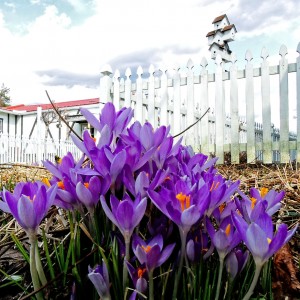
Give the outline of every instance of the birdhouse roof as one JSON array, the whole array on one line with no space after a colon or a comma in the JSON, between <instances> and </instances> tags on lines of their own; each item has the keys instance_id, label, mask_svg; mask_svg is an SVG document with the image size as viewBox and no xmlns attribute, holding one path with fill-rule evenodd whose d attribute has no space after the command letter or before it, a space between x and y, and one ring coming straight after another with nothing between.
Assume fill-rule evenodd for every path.
<instances>
[{"instance_id":1,"label":"birdhouse roof","mask_svg":"<svg viewBox=\"0 0 300 300\"><path fill-rule=\"evenodd\" d=\"M221 30L222 32L230 30L231 30L233 27L236 33L237 31L234 24L229 24L231 25L228 25L222 28Z\"/></svg>"},{"instance_id":2,"label":"birdhouse roof","mask_svg":"<svg viewBox=\"0 0 300 300\"><path fill-rule=\"evenodd\" d=\"M226 14L222 14L224 15L221 15L215 18L212 23L213 24L218 22L221 21L226 17L228 21L227 15Z\"/></svg>"}]
</instances>

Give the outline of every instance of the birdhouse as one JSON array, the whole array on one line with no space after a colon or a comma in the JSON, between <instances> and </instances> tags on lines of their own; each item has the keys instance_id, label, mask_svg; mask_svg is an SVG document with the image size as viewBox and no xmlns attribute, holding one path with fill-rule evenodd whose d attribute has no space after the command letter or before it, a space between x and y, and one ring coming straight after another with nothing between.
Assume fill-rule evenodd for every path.
<instances>
[{"instance_id":1,"label":"birdhouse","mask_svg":"<svg viewBox=\"0 0 300 300\"><path fill-rule=\"evenodd\" d=\"M212 24L214 24L214 30L208 32L206 36L208 39L209 50L211 51L211 56L214 60L219 53L225 63L231 60L231 52L229 48L228 43L234 40L235 35L237 31L234 24L230 24L229 20L226 14L217 17L213 20Z\"/></svg>"}]
</instances>

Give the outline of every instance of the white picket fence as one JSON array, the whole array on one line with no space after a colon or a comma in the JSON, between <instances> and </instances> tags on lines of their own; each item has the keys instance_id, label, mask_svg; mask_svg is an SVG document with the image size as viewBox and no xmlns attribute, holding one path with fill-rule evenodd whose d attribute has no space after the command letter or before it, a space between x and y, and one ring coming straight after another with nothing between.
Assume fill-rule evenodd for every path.
<instances>
[{"instance_id":1,"label":"white picket fence","mask_svg":"<svg viewBox=\"0 0 300 300\"><path fill-rule=\"evenodd\" d=\"M135 108L135 119L143 123L147 121L151 122L155 127L159 125L171 125L171 131L173 135L180 133L190 125L203 116L200 122L183 134L183 143L193 146L196 151L219 156L218 164L224 163L224 152L231 152L231 163L239 163L241 152L246 151L248 164L259 159L266 163L278 162L287 163L293 160L300 162L300 59L299 55L294 63L288 63L287 56L287 48L283 45L278 52L280 56L278 65L270 66L268 60L268 53L266 49L262 49L261 55L262 61L259 67L254 67L252 63L252 54L248 50L245 56L246 64L244 70L238 70L236 61L232 62L229 70L225 71L221 58L217 57L215 63L215 71L210 75L207 69L208 62L204 57L198 67L190 59L185 68L177 68L173 70L161 69L156 71L152 64L145 73L140 66L134 75L128 67L123 78L118 69L113 73L111 68L108 64L103 68L100 83L100 98L101 102L112 101L117 109L125 106ZM294 135L290 133L289 119L291 118L289 109L290 103L289 93L294 94L296 98L296 112L297 124ZM275 135L276 131L272 123L271 110L274 100L274 91L278 90L279 129ZM244 121L241 121L241 105L238 101L242 94L245 100L245 110ZM260 129L260 136L257 132L255 115L259 111L262 118ZM289 75L296 72L296 82L289 90ZM257 84L260 85L261 106L257 105ZM300 54L300 42L296 51ZM276 83L274 88L274 76L277 76ZM210 107L210 113L204 114Z\"/></svg>"},{"instance_id":2,"label":"white picket fence","mask_svg":"<svg viewBox=\"0 0 300 300\"><path fill-rule=\"evenodd\" d=\"M100 109L106 101L112 101L117 110L124 106L134 108L134 118L142 123L149 120L155 128L160 125L171 125L171 134L176 135L201 118L197 124L183 134L183 144L192 145L195 151L200 151L205 154L219 156L218 163L223 164L226 151L231 154L231 163L240 163L240 153L244 151L247 155L247 162L251 163L258 160L267 163L277 162L286 163L294 160L300 163L300 56L296 57L296 62L288 64L287 55L287 49L283 44L279 51L280 58L278 65L270 66L268 60L268 54L266 48L262 49L261 55L262 61L259 67L254 67L252 63L252 54L248 50L245 56L246 64L244 69L239 70L235 59L226 71L220 57L214 61L215 67L213 74L208 72L208 61L204 57L199 65L195 65L190 59L185 68L176 68L171 70L163 69L156 70L152 64L145 73L140 66L134 75L128 67L123 78L118 70L113 73L109 64L104 68L100 80ZM49 159L54 161L55 155L64 156L69 150L77 159L82 155L71 140L64 141L44 140L36 137L32 138L2 135L0 137L0 163L13 162L31 164L41 164L42 160ZM274 104L274 97L278 99L278 108L279 128L274 127L271 115L271 109ZM290 108L293 100L295 104L296 116L296 126L294 134L290 132ZM292 73L296 79L293 85L289 84L289 77ZM261 123L256 120L256 114L261 114ZM257 97L261 98L261 104L257 105ZM300 55L300 42L296 50ZM290 99L292 94L297 99ZM242 105L241 98L245 98Z\"/></svg>"},{"instance_id":3,"label":"white picket fence","mask_svg":"<svg viewBox=\"0 0 300 300\"><path fill-rule=\"evenodd\" d=\"M80 158L82 154L79 150L75 145L71 139L64 141L58 141L50 139L40 139L9 135L4 134L0 134L0 164L11 163L30 164L34 164L41 165L41 161L48 159L54 161L56 156L63 157L67 152L71 152L76 160Z\"/></svg>"}]
</instances>

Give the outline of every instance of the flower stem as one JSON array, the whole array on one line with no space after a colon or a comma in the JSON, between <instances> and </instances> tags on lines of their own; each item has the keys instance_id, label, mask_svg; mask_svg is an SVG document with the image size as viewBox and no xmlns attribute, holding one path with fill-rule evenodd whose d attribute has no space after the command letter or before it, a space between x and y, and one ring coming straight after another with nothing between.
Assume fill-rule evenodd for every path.
<instances>
[{"instance_id":1,"label":"flower stem","mask_svg":"<svg viewBox=\"0 0 300 300\"><path fill-rule=\"evenodd\" d=\"M124 236L125 242L125 254L123 266L123 286L124 294L126 289L127 284L128 274L126 263L126 261L129 261L130 257L130 236L126 236L126 235Z\"/></svg>"},{"instance_id":2,"label":"flower stem","mask_svg":"<svg viewBox=\"0 0 300 300\"><path fill-rule=\"evenodd\" d=\"M149 270L149 275L148 273L149 277L149 300L154 300L154 290L153 275L153 270Z\"/></svg>"},{"instance_id":3,"label":"flower stem","mask_svg":"<svg viewBox=\"0 0 300 300\"><path fill-rule=\"evenodd\" d=\"M172 300L176 299L177 295L178 286L179 280L181 276L183 266L183 262L186 252L186 240L187 234L184 230L180 230L181 244L181 250L180 255L181 253L180 259L178 271L175 278L175 282L174 287Z\"/></svg>"},{"instance_id":4,"label":"flower stem","mask_svg":"<svg viewBox=\"0 0 300 300\"><path fill-rule=\"evenodd\" d=\"M39 277L36 266L36 261L35 256L36 258L36 252L37 244L36 237L30 237L30 244L31 242L30 249L30 271L33 284L34 290L38 290L40 287L40 282ZM36 296L37 300L43 300L43 296L41 291L37 293L36 292Z\"/></svg>"},{"instance_id":5,"label":"flower stem","mask_svg":"<svg viewBox=\"0 0 300 300\"><path fill-rule=\"evenodd\" d=\"M36 246L35 253L35 261L38 274L40 280L42 285L46 285L47 284L47 280L43 269L40 257L37 243L35 243L35 248Z\"/></svg>"},{"instance_id":6,"label":"flower stem","mask_svg":"<svg viewBox=\"0 0 300 300\"><path fill-rule=\"evenodd\" d=\"M221 285L222 277L224 262L224 258L220 257L219 258L219 272L218 276L217 289L216 293L215 300L218 300L219 299L220 289Z\"/></svg>"},{"instance_id":7,"label":"flower stem","mask_svg":"<svg viewBox=\"0 0 300 300\"><path fill-rule=\"evenodd\" d=\"M257 282L259 278L260 273L263 265L257 264L256 263L256 267L254 276L252 282L248 291L244 297L243 296L243 300L247 300L250 299L250 298L253 293L256 286Z\"/></svg>"}]
</instances>

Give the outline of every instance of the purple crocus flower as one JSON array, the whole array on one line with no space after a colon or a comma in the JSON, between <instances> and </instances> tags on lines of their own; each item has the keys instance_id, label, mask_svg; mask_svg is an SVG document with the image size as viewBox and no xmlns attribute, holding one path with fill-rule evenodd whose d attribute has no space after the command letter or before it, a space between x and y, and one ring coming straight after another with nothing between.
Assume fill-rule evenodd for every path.
<instances>
[{"instance_id":1,"label":"purple crocus flower","mask_svg":"<svg viewBox=\"0 0 300 300\"><path fill-rule=\"evenodd\" d=\"M4 189L3 192L3 197L4 203L1 205L5 212L10 212L27 233L30 236L36 235L38 227L42 220L45 216L52 205L53 204L57 189L56 185L46 189L45 185L40 182L19 182L12 193Z\"/></svg>"},{"instance_id":2,"label":"purple crocus flower","mask_svg":"<svg viewBox=\"0 0 300 300\"><path fill-rule=\"evenodd\" d=\"M92 269L89 265L88 268L88 277L91 281L96 289L101 299L106 300L110 300L111 298L109 288L109 276L107 268L105 263L103 259L102 261L102 265L98 265L94 268Z\"/></svg>"},{"instance_id":3,"label":"purple crocus flower","mask_svg":"<svg viewBox=\"0 0 300 300\"><path fill-rule=\"evenodd\" d=\"M237 275L237 274L241 272L245 266L248 260L249 256L249 251L247 250L243 252L241 249L234 249L233 251L228 254L225 260L226 267L227 271L230 275L233 280Z\"/></svg>"},{"instance_id":4,"label":"purple crocus flower","mask_svg":"<svg viewBox=\"0 0 300 300\"><path fill-rule=\"evenodd\" d=\"M230 201L232 196L236 191L238 187L240 182L238 181L237 181L233 183L229 181L227 181L220 175L215 175L208 173L204 174L204 179L210 187L210 193L209 197L210 199L209 203L209 207L207 211L207 215L210 217L214 210L224 203Z\"/></svg>"},{"instance_id":5,"label":"purple crocus flower","mask_svg":"<svg viewBox=\"0 0 300 300\"><path fill-rule=\"evenodd\" d=\"M209 219L210 218L206 218L206 227L207 231L210 236L213 245L216 249L219 255L220 260L224 260L224 259L229 252L235 247L236 247L241 240L240 234L239 233L234 227L231 220L231 217L227 217L222 221L218 230L216 230Z\"/></svg>"},{"instance_id":6,"label":"purple crocus flower","mask_svg":"<svg viewBox=\"0 0 300 300\"><path fill-rule=\"evenodd\" d=\"M188 236L187 240L188 240L186 247L186 253L189 260L194 263L198 263L203 257L204 261L207 257L209 257L213 250L209 253L208 254L209 246L209 239L208 234L204 232L200 228L196 228L198 229L194 231L189 235Z\"/></svg>"},{"instance_id":7,"label":"purple crocus flower","mask_svg":"<svg viewBox=\"0 0 300 300\"><path fill-rule=\"evenodd\" d=\"M266 213L262 213L256 220L256 221L249 224L238 214L236 212L232 212L232 218L233 222L237 230L240 234L242 239L252 254L256 264L262 266L274 254L285 244L288 242L297 229L297 225L291 230L287 230L287 224L280 224L277 228L275 235L273 229L273 225L271 216Z\"/></svg>"},{"instance_id":8,"label":"purple crocus flower","mask_svg":"<svg viewBox=\"0 0 300 300\"><path fill-rule=\"evenodd\" d=\"M118 112L115 111L115 106L109 102L104 105L100 115L100 119L97 119L88 109L81 108L81 113L86 119L100 134L100 138L97 144L97 147L100 148L106 145L109 146L113 140L113 147L115 147L116 141L119 136L125 129L131 120L133 116L133 110L130 108L123 108ZM83 152L83 153L87 154L86 150L90 148L93 139L86 139L85 136L83 142L74 135L71 136L74 142ZM95 140L94 143L92 146L95 146Z\"/></svg>"},{"instance_id":9,"label":"purple crocus flower","mask_svg":"<svg viewBox=\"0 0 300 300\"><path fill-rule=\"evenodd\" d=\"M135 289L140 293L145 294L147 290L148 286L147 279L148 281L148 273L145 264L140 265L138 268L134 268L129 262L126 262L127 268L130 276L133 282Z\"/></svg>"},{"instance_id":10,"label":"purple crocus flower","mask_svg":"<svg viewBox=\"0 0 300 300\"><path fill-rule=\"evenodd\" d=\"M126 243L129 241L134 229L140 222L144 215L147 205L147 199L145 198L141 199L140 195L138 195L133 202L127 193L125 195L122 201L120 201L113 195L111 195L110 200L111 210L108 206L104 197L105 196L101 196L100 199L103 209L107 217L118 227L124 238Z\"/></svg>"},{"instance_id":11,"label":"purple crocus flower","mask_svg":"<svg viewBox=\"0 0 300 300\"><path fill-rule=\"evenodd\" d=\"M267 188L263 188L259 190L255 188L251 188L249 196L248 198L242 191L238 190L238 191L242 198L240 201L240 210L243 214L246 220L250 220L255 221L256 216L260 215L261 206L257 208L257 206L263 205L266 212L271 216L280 209L281 205L281 201L285 195L284 191L277 192L274 190L268 190Z\"/></svg>"},{"instance_id":12,"label":"purple crocus flower","mask_svg":"<svg viewBox=\"0 0 300 300\"><path fill-rule=\"evenodd\" d=\"M249 289L247 293L243 299L248 300L251 296L257 283L261 270L263 266L268 260L274 254L285 244L287 243L295 232L298 226L298 223L293 229L288 231L287 224L280 224L277 228L275 235L273 229L272 217L267 213L263 212L256 218L255 222L252 221L249 225L237 212L232 212L232 219L234 224L241 236L244 242L251 253L253 257L256 267L254 276L251 284Z\"/></svg>"},{"instance_id":13,"label":"purple crocus flower","mask_svg":"<svg viewBox=\"0 0 300 300\"><path fill-rule=\"evenodd\" d=\"M177 224L180 230L186 235L192 225L196 223L200 218L209 205L208 198L209 193L208 188L205 184L197 191L193 188L189 186L188 182L184 181L180 179L173 184L172 183L169 185L170 189L165 188L167 187L162 186L158 192L150 189L148 190L148 194L155 206L160 210L175 223Z\"/></svg>"},{"instance_id":14,"label":"purple crocus flower","mask_svg":"<svg viewBox=\"0 0 300 300\"><path fill-rule=\"evenodd\" d=\"M110 178L108 175L106 178L102 178L98 176L92 176L89 180L88 182L83 182L79 181L76 186L76 192L80 202L84 204L92 215L95 208L95 207L100 200L100 195L105 195L105 194L108 190L110 186Z\"/></svg>"},{"instance_id":15,"label":"purple crocus flower","mask_svg":"<svg viewBox=\"0 0 300 300\"><path fill-rule=\"evenodd\" d=\"M152 272L156 268L163 264L167 260L171 254L175 246L175 243L171 244L167 246L163 249L163 237L160 235L158 235L153 238L147 243L137 235L134 235L132 245L133 251L135 255L141 264L145 264L148 272Z\"/></svg>"}]
</instances>

